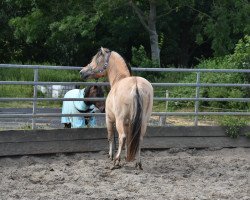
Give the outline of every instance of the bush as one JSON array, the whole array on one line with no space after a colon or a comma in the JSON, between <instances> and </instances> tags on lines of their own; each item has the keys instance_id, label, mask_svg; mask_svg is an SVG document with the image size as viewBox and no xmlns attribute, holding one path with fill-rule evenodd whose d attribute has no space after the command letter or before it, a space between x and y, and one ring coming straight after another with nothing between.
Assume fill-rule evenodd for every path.
<instances>
[{"instance_id":1,"label":"bush","mask_svg":"<svg viewBox=\"0 0 250 200\"><path fill-rule=\"evenodd\" d=\"M225 127L225 133L229 136L233 138L237 138L239 136L241 128L247 124L246 121L237 117L231 116L226 116L222 118L221 117L220 124L221 126Z\"/></svg>"},{"instance_id":2,"label":"bush","mask_svg":"<svg viewBox=\"0 0 250 200\"><path fill-rule=\"evenodd\" d=\"M132 63L134 66L138 66L140 68L154 68L159 67L159 65L156 61L152 61L146 54L146 52L143 46L138 47L140 48L132 47ZM157 72L140 72L140 76L141 76L147 79L152 82L155 82L162 77L161 73Z\"/></svg>"},{"instance_id":3,"label":"bush","mask_svg":"<svg viewBox=\"0 0 250 200\"><path fill-rule=\"evenodd\" d=\"M247 138L250 138L250 132L246 132L245 135Z\"/></svg>"},{"instance_id":4,"label":"bush","mask_svg":"<svg viewBox=\"0 0 250 200\"><path fill-rule=\"evenodd\" d=\"M246 36L244 39L240 40L235 49L234 54L219 58L215 58L201 61L201 63L195 68L222 69L241 69L248 68L245 66L249 66L250 60L250 37ZM200 97L211 98L240 98L249 97L250 93L249 88L231 87L226 88L224 87L201 87L200 90ZM200 82L203 83L250 83L249 73L201 73ZM224 109L241 110L249 109L249 104L242 102L201 102L200 105ZM173 88L171 97L195 97L195 88L187 87L176 87ZM196 83L196 74L192 74L187 76L180 82L189 83ZM177 106L173 103L170 105L176 108L189 106L193 106L194 102L189 102L187 103L183 102Z\"/></svg>"}]
</instances>

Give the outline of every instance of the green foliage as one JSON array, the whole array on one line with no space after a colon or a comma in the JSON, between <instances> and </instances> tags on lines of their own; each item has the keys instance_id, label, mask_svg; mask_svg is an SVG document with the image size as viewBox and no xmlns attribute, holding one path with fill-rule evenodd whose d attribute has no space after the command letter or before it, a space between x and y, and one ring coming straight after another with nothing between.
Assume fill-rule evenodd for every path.
<instances>
[{"instance_id":1,"label":"green foliage","mask_svg":"<svg viewBox=\"0 0 250 200\"><path fill-rule=\"evenodd\" d=\"M138 47L143 44L149 58L151 50L148 30L145 29L132 7L129 0L118 0L114 1L106 0L63 0L59 1L29 0L22 1L18 0L2 0L0 3L0 62L8 63L13 60L17 60L26 63L30 61L40 63L47 62L56 63L56 65L82 65L88 62L100 46L107 47L120 53L130 62L132 57L132 47ZM157 16L155 24L157 28L157 32L161 51L161 64L165 66L170 64L186 66L194 66L197 62L195 58L210 57L214 54L219 56L231 53L234 46L243 35L249 33L250 29L249 22L249 10L250 3L246 0L228 1L214 0L212 4L207 1L191 0L174 0L172 1L156 0L156 12ZM150 8L149 1L133 1L140 11L145 22L149 15ZM151 65L151 63L145 65Z\"/></svg>"},{"instance_id":2,"label":"green foliage","mask_svg":"<svg viewBox=\"0 0 250 200\"><path fill-rule=\"evenodd\" d=\"M57 82L64 81L72 82L77 81L83 81L80 78L79 71L75 70L58 70L42 69L44 70L39 70L39 80L44 81L59 81Z\"/></svg>"},{"instance_id":3,"label":"green foliage","mask_svg":"<svg viewBox=\"0 0 250 200\"><path fill-rule=\"evenodd\" d=\"M20 39L24 39L28 45L29 44L35 42L46 35L46 26L44 26L44 23L46 23L46 18L40 9L34 9L30 14L25 16L26 17L20 17L12 18L9 22L10 26L14 28L15 28L14 35L16 38ZM40 20L43 19L43 21Z\"/></svg>"},{"instance_id":4,"label":"green foliage","mask_svg":"<svg viewBox=\"0 0 250 200\"><path fill-rule=\"evenodd\" d=\"M40 70L39 71L39 81L53 81L57 82L64 81L78 81L80 80L79 73L78 71L60 70L62 71L56 70L42 69ZM8 69L0 68L0 78L1 80L10 81L33 81L34 77L34 73L32 69Z\"/></svg>"},{"instance_id":5,"label":"green foliage","mask_svg":"<svg viewBox=\"0 0 250 200\"><path fill-rule=\"evenodd\" d=\"M238 43L236 45L234 53L231 57L231 61L232 61L234 65L241 65L237 68L249 68L250 56L250 35L246 35L241 39L240 39Z\"/></svg>"},{"instance_id":6,"label":"green foliage","mask_svg":"<svg viewBox=\"0 0 250 200\"><path fill-rule=\"evenodd\" d=\"M39 81L58 82L73 82L82 81L80 78L78 70L57 70L43 69L39 69L38 72ZM33 81L34 79L34 70L32 69L18 68L0 68L0 80L5 81ZM21 97L33 97L33 86L31 85L1 85L0 90L0 97L16 97L14 98ZM44 95L40 92L38 92L38 97L43 97ZM46 63L48 65L52 65L47 63Z\"/></svg>"},{"instance_id":7,"label":"green foliage","mask_svg":"<svg viewBox=\"0 0 250 200\"><path fill-rule=\"evenodd\" d=\"M29 85L28 86L22 85L2 85L0 88L0 97L22 98L27 97L33 97L33 86Z\"/></svg>"},{"instance_id":8,"label":"green foliage","mask_svg":"<svg viewBox=\"0 0 250 200\"><path fill-rule=\"evenodd\" d=\"M240 134L240 131L242 127L246 125L246 121L237 117L227 116L225 116L220 119L220 125L224 127L225 127L225 133L229 136L233 138L237 138Z\"/></svg>"},{"instance_id":9,"label":"green foliage","mask_svg":"<svg viewBox=\"0 0 250 200\"><path fill-rule=\"evenodd\" d=\"M245 34L249 34L250 30L250 22L249 18L250 14L250 5L248 0L230 0L224 1L218 0L213 2L212 8L210 12L210 16L207 20L203 22L204 24L204 33L208 38L212 40L211 46L214 51L214 55L218 56L225 55L231 52L234 48L235 44L237 41L237 36L241 37Z\"/></svg>"},{"instance_id":10,"label":"green foliage","mask_svg":"<svg viewBox=\"0 0 250 200\"><path fill-rule=\"evenodd\" d=\"M245 36L243 40L240 40L235 49L234 54L223 57L204 60L197 66L197 68L220 69L237 69L246 68L247 65L249 65L249 57L250 41L249 36ZM200 97L213 98L242 98L250 96L250 92L248 88L232 87L228 88L222 87L201 87L200 90ZM203 83L249 83L249 77L244 74L246 73L205 73L201 75L200 82ZM249 105L247 103L239 102L213 102L201 102L200 106L205 106L217 108L239 110L244 110L249 109ZM195 88L185 87L176 87L172 91L171 97L195 97ZM192 74L187 76L180 82L189 83L196 83L196 74ZM190 103L182 102L177 104L172 103L171 106L177 108L189 106L193 106L193 102Z\"/></svg>"},{"instance_id":11,"label":"green foliage","mask_svg":"<svg viewBox=\"0 0 250 200\"><path fill-rule=\"evenodd\" d=\"M143 46L142 45L138 48L134 47L132 47L132 64L139 67L140 68L150 68L159 67L159 65L156 61L152 61L146 54L146 52ZM140 74L141 76L146 78L152 82L154 82L161 77L161 74L158 72L141 72Z\"/></svg>"},{"instance_id":12,"label":"green foliage","mask_svg":"<svg viewBox=\"0 0 250 200\"><path fill-rule=\"evenodd\" d=\"M236 45L234 53L229 59L229 63L230 61L234 67L240 69L250 69L250 35L246 35L246 36L239 40L239 41ZM250 82L250 73L244 73L243 76L245 82L248 83ZM250 95L250 88L248 91Z\"/></svg>"},{"instance_id":13,"label":"green foliage","mask_svg":"<svg viewBox=\"0 0 250 200\"><path fill-rule=\"evenodd\" d=\"M44 62L55 62L64 65L74 64L76 58L80 57L78 53L82 53L82 49L89 49L89 44L91 44L94 36L95 38L95 29L100 19L99 12L96 12L94 6L94 2L89 0L82 1L78 0L72 1L63 0L59 2L51 1L40 1L42 0L34 1L30 0L24 1L12 1L4 0L2 4L15 10L14 14L10 14L4 22L7 26L11 28L12 32L8 33L15 39L18 52L20 53L11 55L11 59L21 60L25 62L29 61Z\"/></svg>"},{"instance_id":14,"label":"green foliage","mask_svg":"<svg viewBox=\"0 0 250 200\"><path fill-rule=\"evenodd\" d=\"M250 138L250 132L246 132L245 135L247 138Z\"/></svg>"}]
</instances>

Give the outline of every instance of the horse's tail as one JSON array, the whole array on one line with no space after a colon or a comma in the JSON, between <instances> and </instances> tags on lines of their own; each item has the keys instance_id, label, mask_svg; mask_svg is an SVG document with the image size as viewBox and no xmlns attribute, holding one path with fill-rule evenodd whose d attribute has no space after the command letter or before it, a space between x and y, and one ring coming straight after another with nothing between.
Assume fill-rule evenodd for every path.
<instances>
[{"instance_id":1,"label":"horse's tail","mask_svg":"<svg viewBox=\"0 0 250 200\"><path fill-rule=\"evenodd\" d=\"M143 104L143 100L142 97L139 92L137 85L136 85L134 102L133 103L133 113L131 117L130 122L129 129L126 141L127 141L127 155L126 159L128 162L134 160L137 152L139 148L140 143L140 139L142 122L143 112L142 114L143 108L142 109Z\"/></svg>"}]
</instances>

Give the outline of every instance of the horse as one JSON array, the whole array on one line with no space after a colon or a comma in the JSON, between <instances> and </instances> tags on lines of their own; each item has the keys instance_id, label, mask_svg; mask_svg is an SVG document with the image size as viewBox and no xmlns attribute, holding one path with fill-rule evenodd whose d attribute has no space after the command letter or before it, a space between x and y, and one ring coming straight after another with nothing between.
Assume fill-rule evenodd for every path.
<instances>
[{"instance_id":1,"label":"horse","mask_svg":"<svg viewBox=\"0 0 250 200\"><path fill-rule=\"evenodd\" d=\"M125 147L126 153L126 161L129 162L136 160L136 168L142 169L142 166L140 156L141 146L147 127L147 123L151 115L153 103L153 88L150 82L144 78L137 76L132 76L130 68L127 65L124 59L117 52L101 47L100 49L88 65L82 68L80 74L83 79L97 79L103 77L107 77L109 81L111 88L106 99L106 104L105 108L106 116L106 121L109 145L109 156L113 161L113 149L114 123L118 133L119 145L114 161L114 167L120 167L120 158L122 149Z\"/></svg>"},{"instance_id":2,"label":"horse","mask_svg":"<svg viewBox=\"0 0 250 200\"><path fill-rule=\"evenodd\" d=\"M103 101L88 101L84 100L86 101L63 101L62 112L62 114L89 113L97 112L99 109L99 112L105 112L105 102ZM104 97L104 93L102 87L94 85L95 86L87 86L86 88L82 89L77 89L69 90L64 96L64 98L89 98ZM82 128L88 126L93 127L97 124L96 123L95 117L86 117L88 116L82 117L74 116L70 117L71 116L67 117L62 117L61 119L61 123L64 124L65 128Z\"/></svg>"}]
</instances>

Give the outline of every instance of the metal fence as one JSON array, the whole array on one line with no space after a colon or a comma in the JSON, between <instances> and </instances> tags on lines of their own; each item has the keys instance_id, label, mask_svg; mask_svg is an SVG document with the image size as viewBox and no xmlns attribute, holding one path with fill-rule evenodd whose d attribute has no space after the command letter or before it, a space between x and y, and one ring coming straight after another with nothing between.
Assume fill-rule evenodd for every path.
<instances>
[{"instance_id":1,"label":"metal fence","mask_svg":"<svg viewBox=\"0 0 250 200\"><path fill-rule=\"evenodd\" d=\"M194 124L197 125L198 123L198 116L217 115L225 115L246 116L250 116L250 112L246 111L242 112L201 112L199 109L199 102L204 101L221 101L250 102L250 98L206 98L200 97L200 88L203 87L250 87L250 83L201 83L200 80L201 74L208 73L250 73L250 69L194 69L172 68L137 68L133 67L131 71L150 72L192 72L196 73L196 83L152 83L153 87L176 87L180 86L191 87L196 87L196 93L194 98L172 98L167 95L165 98L159 97L154 97L154 101L163 101L167 102L172 101L194 101L194 112L153 112L152 115L159 116L195 116ZM105 98L37 98L37 87L40 85L85 85L83 86L92 85L96 85L107 86L110 84L107 82L45 82L39 81L39 69L67 70L76 70L80 71L81 67L65 66L54 66L32 65L3 64L2 64L0 64L0 68L26 68L34 70L34 81L0 81L0 85L34 85L33 98L7 98L1 97L0 102L7 101L33 101L33 112L29 114L0 114L0 118L32 118L32 126L35 130L35 122L36 118L47 117L77 116L92 116L105 115L102 113L61 114L55 113L37 113L37 101L58 101L87 100L96 101L105 100Z\"/></svg>"}]
</instances>

